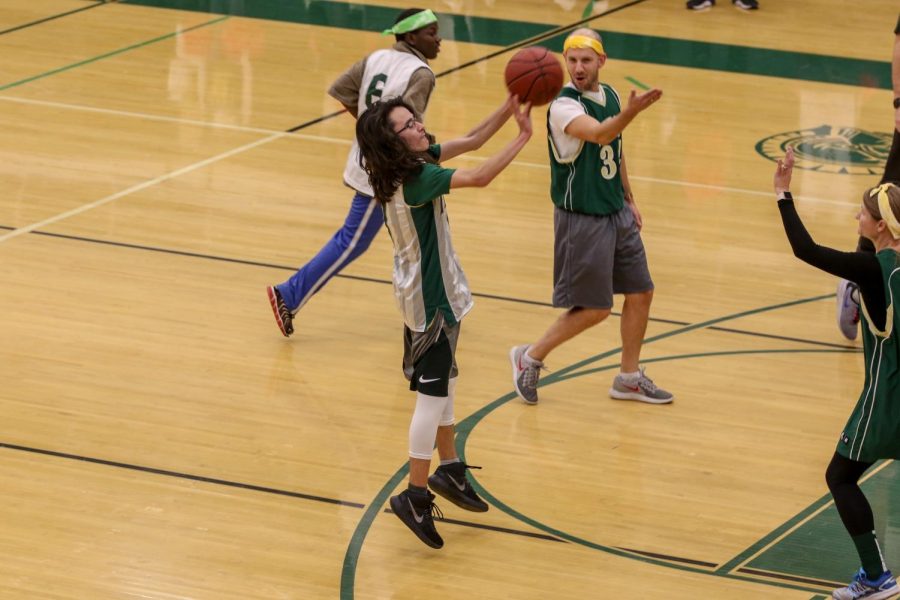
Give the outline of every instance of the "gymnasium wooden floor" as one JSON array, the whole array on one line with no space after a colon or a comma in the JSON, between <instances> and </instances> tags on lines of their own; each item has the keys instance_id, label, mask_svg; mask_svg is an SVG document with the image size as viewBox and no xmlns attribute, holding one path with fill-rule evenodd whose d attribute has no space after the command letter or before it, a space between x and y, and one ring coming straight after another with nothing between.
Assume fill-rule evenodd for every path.
<instances>
[{"instance_id":1,"label":"gymnasium wooden floor","mask_svg":"<svg viewBox=\"0 0 900 600\"><path fill-rule=\"evenodd\" d=\"M613 402L605 395L618 362L618 315L551 355L538 406L524 406L513 395L507 355L510 346L535 340L559 313L550 306L552 238L543 108L534 110L536 136L492 187L448 196L455 242L478 304L463 326L456 408L462 450L492 510L477 516L444 503L443 551L426 548L386 509L386 499L404 484L408 424L414 401L400 373L400 321L390 291L391 243L386 234L299 312L293 338L279 335L263 292L309 258L341 223L351 196L339 182L354 123L324 91L337 74L366 53L390 43L379 33L406 4L398 0L359 3L277 0L6 0L0 10L0 482L2 489L0 599L283 599L822 598L857 569L855 555L828 499L823 472L862 383L861 353L834 326L834 280L792 258L770 188L774 161L788 142L807 149L794 186L800 212L820 244L853 248L860 193L878 180L892 123L889 61L897 12L896 0L866 0L864 10L839 0L762 0L762 10L743 14L725 0L704 14L686 11L682 0L614 0L593 2L590 24L604 33L610 59L601 76L620 90L658 85L664 99L630 126L624 140L657 292L643 356L649 375L678 397L670 407ZM559 51L561 33L583 19L586 0L448 0L422 4L441 14L442 52L432 65L441 76L425 122L440 140L463 133L503 99L502 70L514 47L541 42ZM900 570L900 472L888 461L877 466L866 482L889 565ZM464 166L488 156L514 134L511 126L474 156L455 161Z\"/></svg>"}]
</instances>

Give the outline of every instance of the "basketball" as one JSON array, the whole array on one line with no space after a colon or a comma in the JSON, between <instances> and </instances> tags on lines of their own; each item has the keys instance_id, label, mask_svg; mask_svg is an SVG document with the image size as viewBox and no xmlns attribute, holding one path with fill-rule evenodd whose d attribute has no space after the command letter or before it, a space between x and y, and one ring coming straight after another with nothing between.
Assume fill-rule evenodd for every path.
<instances>
[{"instance_id":1,"label":"basketball","mask_svg":"<svg viewBox=\"0 0 900 600\"><path fill-rule=\"evenodd\" d=\"M563 71L559 61L550 51L542 47L531 46L519 50L508 62L505 71L505 80L508 90L512 93L517 95L522 102L530 102L536 106L548 104L556 97L563 85Z\"/></svg>"}]
</instances>

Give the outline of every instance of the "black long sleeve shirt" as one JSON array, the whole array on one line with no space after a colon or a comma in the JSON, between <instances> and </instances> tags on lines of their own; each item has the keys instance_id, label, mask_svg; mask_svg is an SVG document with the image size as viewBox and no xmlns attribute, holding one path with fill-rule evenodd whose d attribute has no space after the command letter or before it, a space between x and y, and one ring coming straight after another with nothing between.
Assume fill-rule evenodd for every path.
<instances>
[{"instance_id":1,"label":"black long sleeve shirt","mask_svg":"<svg viewBox=\"0 0 900 600\"><path fill-rule=\"evenodd\" d=\"M786 198L778 202L784 228L795 256L807 263L831 274L851 281L858 286L872 323L878 330L885 330L886 310L885 289L880 266L874 252L868 251L844 252L816 244L804 226L788 193ZM900 186L900 131L895 129L891 148L885 166L885 171L880 183L892 182Z\"/></svg>"},{"instance_id":2,"label":"black long sleeve shirt","mask_svg":"<svg viewBox=\"0 0 900 600\"><path fill-rule=\"evenodd\" d=\"M813 266L838 277L844 278L857 284L873 324L878 330L884 330L886 315L885 287L879 263L874 253L865 251L845 252L816 244L808 232L797 213L793 200L788 195L788 199L778 200L778 204L786 234L796 257Z\"/></svg>"}]
</instances>

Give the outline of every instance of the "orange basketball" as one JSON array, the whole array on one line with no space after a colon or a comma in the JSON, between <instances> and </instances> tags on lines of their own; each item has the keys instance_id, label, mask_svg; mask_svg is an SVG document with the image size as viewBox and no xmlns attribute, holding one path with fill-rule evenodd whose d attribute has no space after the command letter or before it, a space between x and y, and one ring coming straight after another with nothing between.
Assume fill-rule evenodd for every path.
<instances>
[{"instance_id":1,"label":"orange basketball","mask_svg":"<svg viewBox=\"0 0 900 600\"><path fill-rule=\"evenodd\" d=\"M541 47L534 46L521 49L509 60L505 70L505 80L508 90L512 93L517 95L522 102L531 102L534 106L544 105L552 101L559 92L563 84L563 70L557 58L548 49Z\"/></svg>"}]
</instances>

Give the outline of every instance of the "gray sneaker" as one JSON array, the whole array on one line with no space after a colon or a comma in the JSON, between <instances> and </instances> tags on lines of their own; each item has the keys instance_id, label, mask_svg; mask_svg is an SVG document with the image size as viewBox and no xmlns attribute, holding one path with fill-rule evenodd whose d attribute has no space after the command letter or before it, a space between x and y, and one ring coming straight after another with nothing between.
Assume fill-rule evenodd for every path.
<instances>
[{"instance_id":1,"label":"gray sneaker","mask_svg":"<svg viewBox=\"0 0 900 600\"><path fill-rule=\"evenodd\" d=\"M540 369L544 367L543 363L538 361L528 363L525 359L525 354L530 345L522 345L511 348L509 355L512 366L513 381L517 395L527 404L535 404L539 401L536 388L540 377Z\"/></svg>"},{"instance_id":2,"label":"gray sneaker","mask_svg":"<svg viewBox=\"0 0 900 600\"><path fill-rule=\"evenodd\" d=\"M663 404L672 402L675 398L672 394L656 386L651 379L646 376L642 366L640 369L640 376L636 382L630 384L625 382L624 378L620 374L615 377L613 384L609 392L610 397L614 399L625 400L634 400L656 404Z\"/></svg>"},{"instance_id":3,"label":"gray sneaker","mask_svg":"<svg viewBox=\"0 0 900 600\"><path fill-rule=\"evenodd\" d=\"M860 319L859 315L860 311L858 286L854 283L841 278L838 285L836 297L837 303L837 322L842 335L849 340L856 340L858 333L858 324Z\"/></svg>"}]
</instances>

